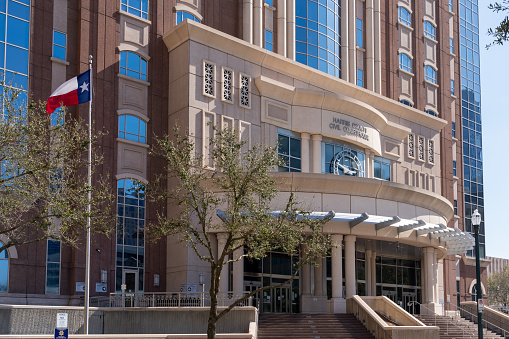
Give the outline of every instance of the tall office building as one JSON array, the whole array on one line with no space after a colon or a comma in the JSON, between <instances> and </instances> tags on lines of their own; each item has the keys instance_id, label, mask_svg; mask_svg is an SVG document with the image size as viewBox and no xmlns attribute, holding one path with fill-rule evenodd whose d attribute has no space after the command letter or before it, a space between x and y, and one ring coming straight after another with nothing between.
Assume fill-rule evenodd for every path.
<instances>
[{"instance_id":1,"label":"tall office building","mask_svg":"<svg viewBox=\"0 0 509 339\"><path fill-rule=\"evenodd\" d=\"M278 154L286 163L273 175L284 179L297 189L298 198L317 212L337 212L326 228L337 245L318 267L305 266L293 283L257 296L261 312L345 312L345 298L354 295L386 295L403 306L415 300L441 311L440 301L470 300L475 285L471 255L472 241L468 220L472 204L482 208L482 183L481 176L479 107L475 37L476 18L462 9L476 10L469 1L405 0L131 0L79 1L58 0L31 3L29 95L44 100L60 83L88 69L88 54L94 56L94 91L93 112L96 130L109 131L98 141L106 161L99 172L111 174L117 193L117 229L122 231L111 238L93 237L91 283L99 288L92 295L119 291L124 283L131 292L168 292L196 288L202 276L209 278L208 268L188 247L171 237L156 244L144 242L144 224L155 220L159 206L152 205L128 189L134 181L147 181L164 168L164 163L147 154L156 136L167 134L176 123L188 131L208 167L207 149L214 125L219 128L234 128L248 145L264 142L278 147ZM0 264L0 277L8 282L1 300L22 303L75 304L82 296L85 256L82 248L72 249L51 241L7 250ZM242 291L286 281L294 257L275 251L259 263L241 259L222 272L221 291ZM224 244L225 234L217 230L211 237L220 250ZM86 116L88 107L70 107L70 115ZM274 210L281 208L279 198L274 203ZM289 186L283 186L281 196L285 196Z\"/></svg>"}]
</instances>

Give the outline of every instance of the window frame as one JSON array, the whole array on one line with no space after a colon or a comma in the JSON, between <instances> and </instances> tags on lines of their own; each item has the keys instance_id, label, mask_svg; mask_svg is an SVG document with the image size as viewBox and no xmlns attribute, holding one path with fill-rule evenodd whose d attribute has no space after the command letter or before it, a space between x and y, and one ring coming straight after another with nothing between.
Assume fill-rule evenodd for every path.
<instances>
[{"instance_id":1,"label":"window frame","mask_svg":"<svg viewBox=\"0 0 509 339\"><path fill-rule=\"evenodd\" d=\"M61 242L57 240L47 239L46 244L46 259L45 280L45 294L58 295L60 295L61 279L62 267L61 263L62 255L62 244ZM55 261L49 261L49 243L52 242L58 243L59 248L58 275L58 290L56 293L48 291L48 268L49 264L57 264L57 262Z\"/></svg>"},{"instance_id":2,"label":"window frame","mask_svg":"<svg viewBox=\"0 0 509 339\"><path fill-rule=\"evenodd\" d=\"M176 11L176 23L177 25L186 20L187 19L189 19L193 21L198 22L200 23L201 21L198 17L190 12L183 10L180 10ZM186 13L188 16L189 17L184 17L185 15Z\"/></svg>"},{"instance_id":3,"label":"window frame","mask_svg":"<svg viewBox=\"0 0 509 339\"><path fill-rule=\"evenodd\" d=\"M147 121L146 121L138 116L133 114L126 113L124 114L120 114L118 118L118 138L120 139L132 141L144 144L147 144ZM128 121L127 117L133 117L137 119L138 125L138 134L134 134L127 131L127 125ZM127 135L136 136L138 140L135 140L127 138ZM123 120L124 130L120 129L122 118ZM141 134L142 124L143 122L144 128L144 135ZM121 133L124 133L124 136L121 136ZM144 139L142 142L142 138Z\"/></svg>"},{"instance_id":4,"label":"window frame","mask_svg":"<svg viewBox=\"0 0 509 339\"><path fill-rule=\"evenodd\" d=\"M4 293L9 291L9 276L10 264L10 260L9 251L6 249L4 249L0 254L4 253L5 251L5 257L0 256L0 262L5 261L7 262L6 272L6 286L5 290L1 290L0 288L0 293ZM0 272L0 276L2 276L3 272L1 270ZM1 241L0 244L4 245ZM1 264L0 267L1 269Z\"/></svg>"},{"instance_id":5,"label":"window frame","mask_svg":"<svg viewBox=\"0 0 509 339\"><path fill-rule=\"evenodd\" d=\"M425 20L423 30L424 28L424 36L435 41L436 41L436 28L433 24L433 23L427 20Z\"/></svg>"},{"instance_id":6,"label":"window frame","mask_svg":"<svg viewBox=\"0 0 509 339\"><path fill-rule=\"evenodd\" d=\"M363 41L364 43L363 35L363 20L359 18L356 18L356 46L361 48L363 49L364 47Z\"/></svg>"},{"instance_id":7,"label":"window frame","mask_svg":"<svg viewBox=\"0 0 509 339\"><path fill-rule=\"evenodd\" d=\"M405 53L399 53L399 69L413 74L412 72L413 70L413 60L410 56Z\"/></svg>"},{"instance_id":8,"label":"window frame","mask_svg":"<svg viewBox=\"0 0 509 339\"><path fill-rule=\"evenodd\" d=\"M132 51L124 50L119 52L119 73L126 76L143 81L148 81L148 61L142 56ZM128 59L130 55L135 56L139 59L139 71L128 68L128 63L129 63ZM128 71L139 75L138 77L128 74ZM145 64L145 73L142 72L143 61ZM125 65L122 67L123 54L126 61L124 61Z\"/></svg>"},{"instance_id":9,"label":"window frame","mask_svg":"<svg viewBox=\"0 0 509 339\"><path fill-rule=\"evenodd\" d=\"M290 131L278 128L277 135L277 155L279 160L283 157L288 158L288 162L283 165L278 165L278 172L302 172L302 142L301 138L297 134ZM282 137L288 138L288 155L279 151L281 146L279 141L281 136ZM299 142L300 148L300 155L299 157L292 155L291 142L292 139ZM295 167L291 166L291 159L295 159L300 161L300 167ZM286 169L288 170L281 170Z\"/></svg>"},{"instance_id":10,"label":"window frame","mask_svg":"<svg viewBox=\"0 0 509 339\"><path fill-rule=\"evenodd\" d=\"M143 19L148 20L148 16L149 0L140 0L140 8L135 7L130 5L131 0L121 0L121 8L120 6L121 11L134 15ZM143 5L144 3L146 7L146 11L143 10ZM139 14L133 13L135 12L139 12Z\"/></svg>"},{"instance_id":11,"label":"window frame","mask_svg":"<svg viewBox=\"0 0 509 339\"><path fill-rule=\"evenodd\" d=\"M363 69L357 68L356 77L356 82L357 86L365 88L364 87L364 73Z\"/></svg>"},{"instance_id":12,"label":"window frame","mask_svg":"<svg viewBox=\"0 0 509 339\"><path fill-rule=\"evenodd\" d=\"M437 72L433 67L429 65L426 65L424 66L425 80L436 85L437 83Z\"/></svg>"},{"instance_id":13,"label":"window frame","mask_svg":"<svg viewBox=\"0 0 509 339\"><path fill-rule=\"evenodd\" d=\"M67 56L67 33L62 32L57 30L53 30L53 34L52 53L52 57L65 61ZM64 35L65 43L63 46L56 43L55 41L55 37L56 33ZM64 58L60 58L60 57L55 55L55 47L62 48L63 48L64 54Z\"/></svg>"},{"instance_id":14,"label":"window frame","mask_svg":"<svg viewBox=\"0 0 509 339\"><path fill-rule=\"evenodd\" d=\"M273 32L267 29L265 29L264 32L264 49L265 49L269 51L274 52L274 39ZM270 41L268 40L268 36L270 36ZM270 48L267 47L270 46Z\"/></svg>"},{"instance_id":15,"label":"window frame","mask_svg":"<svg viewBox=\"0 0 509 339\"><path fill-rule=\"evenodd\" d=\"M392 181L392 172L391 161L388 159L380 157L374 157L373 162L373 178L386 181ZM377 164L380 164L380 177L376 176L376 168ZM387 169L388 171L388 178L387 180L384 176L384 167L386 171Z\"/></svg>"},{"instance_id":16,"label":"window frame","mask_svg":"<svg viewBox=\"0 0 509 339\"><path fill-rule=\"evenodd\" d=\"M411 20L412 22L411 12L407 9L405 7L399 6L398 9L398 22L406 26L411 27ZM403 13L406 16L404 17L403 18Z\"/></svg>"}]
</instances>

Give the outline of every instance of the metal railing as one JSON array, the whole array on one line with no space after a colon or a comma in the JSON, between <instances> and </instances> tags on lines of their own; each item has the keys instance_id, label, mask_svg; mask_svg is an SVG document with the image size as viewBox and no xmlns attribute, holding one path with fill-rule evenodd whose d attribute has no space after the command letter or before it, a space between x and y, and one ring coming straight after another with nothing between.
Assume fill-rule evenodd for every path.
<instances>
[{"instance_id":1,"label":"metal railing","mask_svg":"<svg viewBox=\"0 0 509 339\"><path fill-rule=\"evenodd\" d=\"M206 307L210 306L210 296L208 292L163 292L155 293L145 292L143 293L112 293L108 296L98 296L90 298L90 306L93 307ZM249 292L220 292L218 295L218 307L224 307L229 306L239 299L245 296ZM253 305L253 296L241 302L235 307L244 307Z\"/></svg>"},{"instance_id":2,"label":"metal railing","mask_svg":"<svg viewBox=\"0 0 509 339\"><path fill-rule=\"evenodd\" d=\"M445 316L438 315L435 311L416 301L414 301L414 306L416 303L419 307L420 315L429 315L429 314L433 315L434 325L434 326L438 326L437 323L437 317L441 319L446 321L446 327L445 329L448 334L450 330L451 329L455 329L461 331L462 335L462 337L465 337L465 335L470 335L468 336L474 337L476 333L472 331L469 331L464 328L459 326ZM427 314L423 314L423 309L427 310Z\"/></svg>"},{"instance_id":3,"label":"metal railing","mask_svg":"<svg viewBox=\"0 0 509 339\"><path fill-rule=\"evenodd\" d=\"M509 330L494 324L494 322L501 322L497 319L488 313L483 311L482 322L483 332L485 332L488 330L496 332L504 336L505 337L509 336ZM454 313L459 313L459 316L472 321L477 322L478 317L476 308L465 305L465 307L460 306L450 303L446 303L458 310ZM509 324L504 322L500 324L504 326L504 327L509 328Z\"/></svg>"}]
</instances>

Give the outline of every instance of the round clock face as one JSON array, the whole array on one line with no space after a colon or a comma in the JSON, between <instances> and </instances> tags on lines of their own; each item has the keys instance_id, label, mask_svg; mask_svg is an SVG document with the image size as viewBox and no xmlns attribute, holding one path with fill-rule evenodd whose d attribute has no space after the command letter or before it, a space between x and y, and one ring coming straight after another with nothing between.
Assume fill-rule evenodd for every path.
<instances>
[{"instance_id":1,"label":"round clock face","mask_svg":"<svg viewBox=\"0 0 509 339\"><path fill-rule=\"evenodd\" d=\"M337 175L344 175L357 176L364 177L364 172L363 167L357 156L349 150L345 150L339 152L335 154L331 162L332 171L331 172Z\"/></svg>"}]
</instances>

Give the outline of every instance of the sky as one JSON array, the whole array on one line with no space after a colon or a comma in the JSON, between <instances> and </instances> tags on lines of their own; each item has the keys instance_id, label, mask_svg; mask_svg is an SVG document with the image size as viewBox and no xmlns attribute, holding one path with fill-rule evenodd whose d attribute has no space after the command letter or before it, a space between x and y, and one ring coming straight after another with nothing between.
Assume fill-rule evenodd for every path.
<instances>
[{"instance_id":1,"label":"sky","mask_svg":"<svg viewBox=\"0 0 509 339\"><path fill-rule=\"evenodd\" d=\"M482 216L486 225L486 251L488 256L509 258L509 155L505 157L504 152L509 150L509 139L505 139L509 133L509 42L502 46L494 46L486 51L485 45L492 41L486 33L489 27L495 27L503 18L505 14L497 14L490 11L487 6L491 1L479 0L479 9L480 27L479 32L481 56L481 113L482 117L484 184L485 204L485 216Z\"/></svg>"}]
</instances>

